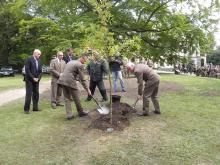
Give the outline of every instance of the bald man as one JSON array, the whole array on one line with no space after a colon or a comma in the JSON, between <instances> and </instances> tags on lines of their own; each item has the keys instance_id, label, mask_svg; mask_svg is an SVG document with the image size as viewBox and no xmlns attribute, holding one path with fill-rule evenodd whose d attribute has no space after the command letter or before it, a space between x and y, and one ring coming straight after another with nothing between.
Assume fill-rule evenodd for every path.
<instances>
[{"instance_id":1,"label":"bald man","mask_svg":"<svg viewBox=\"0 0 220 165\"><path fill-rule=\"evenodd\" d=\"M39 49L35 49L32 56L27 59L25 65L25 78L26 92L24 108L24 112L25 114L29 114L30 108L31 99L32 99L33 105L33 111L39 111L38 103L39 101L39 84L41 77L42 73L42 69L40 61L41 52Z\"/></svg>"},{"instance_id":2,"label":"bald man","mask_svg":"<svg viewBox=\"0 0 220 165\"><path fill-rule=\"evenodd\" d=\"M159 87L160 77L158 74L153 71L153 69L144 64L138 64L136 65L130 62L127 65L127 67L129 71L134 73L137 78L138 86L138 94L137 99L143 99L143 113L140 115L145 116L149 116L149 101L150 97L153 103L154 109L153 113L154 112L156 114L161 114L158 98L158 91ZM144 82L145 82L145 86L144 86ZM144 90L143 91L143 86L144 88Z\"/></svg>"}]
</instances>

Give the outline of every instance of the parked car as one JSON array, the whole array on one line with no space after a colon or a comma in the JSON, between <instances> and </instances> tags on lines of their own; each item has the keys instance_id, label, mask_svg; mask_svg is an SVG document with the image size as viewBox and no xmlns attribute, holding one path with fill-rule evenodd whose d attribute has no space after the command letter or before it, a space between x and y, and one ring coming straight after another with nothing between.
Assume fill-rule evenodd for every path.
<instances>
[{"instance_id":1,"label":"parked car","mask_svg":"<svg viewBox=\"0 0 220 165\"><path fill-rule=\"evenodd\" d=\"M5 68L1 68L0 71L0 75L1 77L6 76L14 76L15 74L14 70L10 67L6 68L5 66Z\"/></svg>"},{"instance_id":2,"label":"parked car","mask_svg":"<svg viewBox=\"0 0 220 165\"><path fill-rule=\"evenodd\" d=\"M46 74L50 74L50 67L45 65L43 65L42 68L42 73Z\"/></svg>"}]
</instances>

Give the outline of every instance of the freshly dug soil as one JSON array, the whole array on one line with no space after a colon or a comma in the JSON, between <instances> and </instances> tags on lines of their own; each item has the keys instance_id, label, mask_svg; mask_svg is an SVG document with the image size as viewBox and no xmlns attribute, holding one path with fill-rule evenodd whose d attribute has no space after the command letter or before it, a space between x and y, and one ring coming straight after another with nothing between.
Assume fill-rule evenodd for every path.
<instances>
[{"instance_id":1,"label":"freshly dug soil","mask_svg":"<svg viewBox=\"0 0 220 165\"><path fill-rule=\"evenodd\" d=\"M100 115L95 108L93 111L90 111L89 115L92 119L91 125L88 127L102 130L106 131L105 130L108 128L112 128L115 130L122 130L130 125L129 118L130 118L132 113L137 112L131 106L126 103L115 102L112 106L112 124L111 126L110 119L110 113L107 115ZM109 105L106 106L109 108Z\"/></svg>"}]
</instances>

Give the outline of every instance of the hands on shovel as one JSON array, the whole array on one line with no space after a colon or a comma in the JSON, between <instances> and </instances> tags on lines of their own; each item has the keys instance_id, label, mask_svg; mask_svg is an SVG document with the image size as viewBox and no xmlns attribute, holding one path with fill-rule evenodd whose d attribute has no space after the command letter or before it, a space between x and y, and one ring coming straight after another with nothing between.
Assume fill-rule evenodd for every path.
<instances>
[{"instance_id":1,"label":"hands on shovel","mask_svg":"<svg viewBox=\"0 0 220 165\"><path fill-rule=\"evenodd\" d=\"M92 95L90 89L87 89L88 96L91 96Z\"/></svg>"},{"instance_id":2,"label":"hands on shovel","mask_svg":"<svg viewBox=\"0 0 220 165\"><path fill-rule=\"evenodd\" d=\"M139 100L140 100L144 97L142 95L138 95L137 98Z\"/></svg>"},{"instance_id":3,"label":"hands on shovel","mask_svg":"<svg viewBox=\"0 0 220 165\"><path fill-rule=\"evenodd\" d=\"M133 108L134 112L136 112L135 108L138 101L142 99L143 97L140 95L138 95L136 100L132 108Z\"/></svg>"}]
</instances>

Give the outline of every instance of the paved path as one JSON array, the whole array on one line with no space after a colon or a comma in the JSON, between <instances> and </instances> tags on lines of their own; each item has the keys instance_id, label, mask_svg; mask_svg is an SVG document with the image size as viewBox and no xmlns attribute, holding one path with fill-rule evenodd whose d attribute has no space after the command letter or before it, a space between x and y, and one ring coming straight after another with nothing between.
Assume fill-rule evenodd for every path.
<instances>
[{"instance_id":1,"label":"paved path","mask_svg":"<svg viewBox=\"0 0 220 165\"><path fill-rule=\"evenodd\" d=\"M10 102L23 97L25 96L25 88L18 88L20 89L16 89L4 91L0 93L0 106L2 106L2 105ZM50 81L46 81L48 82L41 82L40 85L39 92L42 93L45 91L49 90L50 88Z\"/></svg>"}]
</instances>

